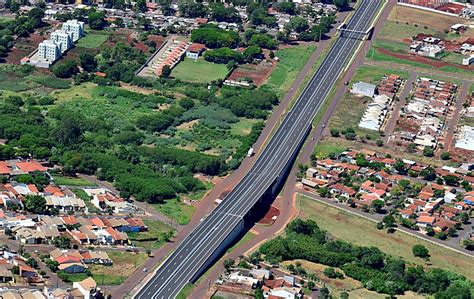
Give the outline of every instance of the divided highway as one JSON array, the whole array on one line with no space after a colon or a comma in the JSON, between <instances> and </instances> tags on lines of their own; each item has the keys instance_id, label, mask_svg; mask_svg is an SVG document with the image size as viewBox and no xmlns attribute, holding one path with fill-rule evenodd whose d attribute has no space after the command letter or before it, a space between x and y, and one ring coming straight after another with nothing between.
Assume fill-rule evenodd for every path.
<instances>
[{"instance_id":1,"label":"divided highway","mask_svg":"<svg viewBox=\"0 0 474 299\"><path fill-rule=\"evenodd\" d=\"M313 119L322 106L332 87L361 42L359 32L368 30L381 4L381 0L361 0L359 6L348 23L345 31L337 40L330 50L323 62L302 93L291 110L284 119L281 125L257 159L253 167L237 186L229 193L220 205L187 236L156 272L154 275L134 297L137 299L174 298L187 283L203 270L215 257L215 253L222 249L222 244L231 238L243 223L243 219L278 178L296 155L304 141L311 127Z\"/></svg>"}]
</instances>

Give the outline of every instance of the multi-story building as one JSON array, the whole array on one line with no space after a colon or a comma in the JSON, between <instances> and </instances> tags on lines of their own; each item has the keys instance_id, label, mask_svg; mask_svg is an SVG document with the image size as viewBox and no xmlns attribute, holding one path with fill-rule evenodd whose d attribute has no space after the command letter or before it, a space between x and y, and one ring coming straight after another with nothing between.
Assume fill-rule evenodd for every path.
<instances>
[{"instance_id":1,"label":"multi-story building","mask_svg":"<svg viewBox=\"0 0 474 299\"><path fill-rule=\"evenodd\" d=\"M51 40L46 40L42 42L41 42L38 47L38 56L39 60L51 63L57 60L61 55L60 47L59 44Z\"/></svg>"},{"instance_id":2,"label":"multi-story building","mask_svg":"<svg viewBox=\"0 0 474 299\"><path fill-rule=\"evenodd\" d=\"M69 33L63 30L56 30L51 34L50 39L51 40L59 44L61 53L63 53L67 50L72 47L73 42L72 41L72 33Z\"/></svg>"},{"instance_id":3,"label":"multi-story building","mask_svg":"<svg viewBox=\"0 0 474 299\"><path fill-rule=\"evenodd\" d=\"M75 42L84 35L84 22L82 22L75 20L68 20L68 21L62 24L62 28L65 32L73 34L72 35L72 41Z\"/></svg>"}]
</instances>

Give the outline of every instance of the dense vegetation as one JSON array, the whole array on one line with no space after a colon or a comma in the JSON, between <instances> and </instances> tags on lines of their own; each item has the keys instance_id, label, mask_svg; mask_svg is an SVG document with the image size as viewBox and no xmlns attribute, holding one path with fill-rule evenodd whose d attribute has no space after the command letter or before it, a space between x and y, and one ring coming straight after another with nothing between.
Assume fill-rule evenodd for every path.
<instances>
[{"instance_id":1,"label":"dense vegetation","mask_svg":"<svg viewBox=\"0 0 474 299\"><path fill-rule=\"evenodd\" d=\"M440 269L433 269L425 270L420 266L409 266L401 259L386 255L375 247L361 247L339 240L334 240L324 231L320 229L314 221L298 219L290 223L285 230L285 235L267 242L260 249L260 253L264 254L266 260L272 263L278 263L286 260L301 259L343 269L345 275L362 282L367 289L391 295L403 294L406 290L426 294L434 294L436 298L471 298L465 294L469 294L474 285L463 276Z\"/></svg>"}]
</instances>

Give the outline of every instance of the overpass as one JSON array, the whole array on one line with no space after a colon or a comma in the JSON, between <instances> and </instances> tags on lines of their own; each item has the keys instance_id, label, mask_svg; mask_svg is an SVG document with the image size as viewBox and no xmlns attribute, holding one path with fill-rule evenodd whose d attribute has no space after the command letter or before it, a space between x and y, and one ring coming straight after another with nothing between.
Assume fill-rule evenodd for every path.
<instances>
[{"instance_id":1,"label":"overpass","mask_svg":"<svg viewBox=\"0 0 474 299\"><path fill-rule=\"evenodd\" d=\"M139 299L174 298L188 282L193 282L219 257L224 253L226 248L243 233L247 224L252 221L252 216L259 212L262 205L273 199L273 195L278 191L291 167L312 126L312 121L322 106L331 89L361 42L356 36L358 31L367 31L381 4L381 0L361 0L359 6L345 28L349 31L339 36L320 66L307 85L269 142L256 160L252 168L238 184L223 200L179 245L138 292L133 298Z\"/></svg>"}]
</instances>

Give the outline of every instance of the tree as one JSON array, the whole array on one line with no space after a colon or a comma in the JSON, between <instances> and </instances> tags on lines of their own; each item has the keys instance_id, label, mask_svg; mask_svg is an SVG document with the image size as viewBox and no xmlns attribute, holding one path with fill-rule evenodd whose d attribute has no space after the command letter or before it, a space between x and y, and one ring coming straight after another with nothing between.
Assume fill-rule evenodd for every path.
<instances>
[{"instance_id":1,"label":"tree","mask_svg":"<svg viewBox=\"0 0 474 299\"><path fill-rule=\"evenodd\" d=\"M332 0L332 2L340 11L346 9L348 6L349 0Z\"/></svg>"},{"instance_id":2,"label":"tree","mask_svg":"<svg viewBox=\"0 0 474 299\"><path fill-rule=\"evenodd\" d=\"M430 256L428 249L424 246L420 244L417 244L412 247L413 256L414 255L415 257L419 257L423 259L428 260Z\"/></svg>"},{"instance_id":3,"label":"tree","mask_svg":"<svg viewBox=\"0 0 474 299\"><path fill-rule=\"evenodd\" d=\"M249 63L250 63L256 58L261 57L263 53L261 48L257 46L249 46L243 53L244 60Z\"/></svg>"},{"instance_id":4,"label":"tree","mask_svg":"<svg viewBox=\"0 0 474 299\"><path fill-rule=\"evenodd\" d=\"M330 294L328 288L326 287L322 287L319 291L319 298L324 299L330 298L329 297Z\"/></svg>"},{"instance_id":5,"label":"tree","mask_svg":"<svg viewBox=\"0 0 474 299\"><path fill-rule=\"evenodd\" d=\"M260 288L259 288L255 290L254 294L254 298L257 299L262 299L266 298L264 296L263 290Z\"/></svg>"},{"instance_id":6,"label":"tree","mask_svg":"<svg viewBox=\"0 0 474 299\"><path fill-rule=\"evenodd\" d=\"M388 215L384 216L384 217L382 221L387 228L391 228L395 226L395 218L391 215Z\"/></svg>"},{"instance_id":7,"label":"tree","mask_svg":"<svg viewBox=\"0 0 474 299\"><path fill-rule=\"evenodd\" d=\"M331 136L334 137L338 137L340 136L340 132L339 130L335 128L331 128L330 131Z\"/></svg>"},{"instance_id":8,"label":"tree","mask_svg":"<svg viewBox=\"0 0 474 299\"><path fill-rule=\"evenodd\" d=\"M433 157L434 155L434 150L430 147L426 146L423 151L423 155L427 157Z\"/></svg>"},{"instance_id":9,"label":"tree","mask_svg":"<svg viewBox=\"0 0 474 299\"><path fill-rule=\"evenodd\" d=\"M103 12L99 12L95 10L91 10L88 15L88 20L90 28L96 30L102 30L104 27L106 23L105 20L105 15Z\"/></svg>"},{"instance_id":10,"label":"tree","mask_svg":"<svg viewBox=\"0 0 474 299\"><path fill-rule=\"evenodd\" d=\"M85 71L90 72L94 71L97 67L97 62L93 54L92 54L88 52L82 52L80 56L80 65Z\"/></svg>"},{"instance_id":11,"label":"tree","mask_svg":"<svg viewBox=\"0 0 474 299\"><path fill-rule=\"evenodd\" d=\"M470 288L466 285L461 283L457 281L453 283L455 284L451 284L447 289L442 291L435 294L435 299L471 299L472 297Z\"/></svg>"},{"instance_id":12,"label":"tree","mask_svg":"<svg viewBox=\"0 0 474 299\"><path fill-rule=\"evenodd\" d=\"M432 181L436 179L436 173L434 168L430 166L421 171L420 174L425 180Z\"/></svg>"},{"instance_id":13,"label":"tree","mask_svg":"<svg viewBox=\"0 0 474 299\"><path fill-rule=\"evenodd\" d=\"M381 200L375 200L373 201L371 206L376 213L381 213L383 209L384 205L384 202Z\"/></svg>"},{"instance_id":14,"label":"tree","mask_svg":"<svg viewBox=\"0 0 474 299\"><path fill-rule=\"evenodd\" d=\"M28 17L34 29L35 28L39 27L43 24L42 19L43 19L45 15L44 10L38 7L33 7L28 13Z\"/></svg>"},{"instance_id":15,"label":"tree","mask_svg":"<svg viewBox=\"0 0 474 299\"><path fill-rule=\"evenodd\" d=\"M229 272L232 267L233 267L235 262L234 261L233 259L228 259L224 260L224 267L227 272Z\"/></svg>"},{"instance_id":16,"label":"tree","mask_svg":"<svg viewBox=\"0 0 474 299\"><path fill-rule=\"evenodd\" d=\"M52 67L52 71L55 76L61 78L70 78L79 72L79 70L77 66L77 62L74 60L70 60L68 61L56 64Z\"/></svg>"},{"instance_id":17,"label":"tree","mask_svg":"<svg viewBox=\"0 0 474 299\"><path fill-rule=\"evenodd\" d=\"M135 11L140 12L146 12L147 8L146 5L146 0L137 0L135 4Z\"/></svg>"},{"instance_id":18,"label":"tree","mask_svg":"<svg viewBox=\"0 0 474 299\"><path fill-rule=\"evenodd\" d=\"M468 239L464 239L466 240L463 240L462 244L464 248L471 251L474 250L474 240Z\"/></svg>"},{"instance_id":19,"label":"tree","mask_svg":"<svg viewBox=\"0 0 474 299\"><path fill-rule=\"evenodd\" d=\"M308 29L309 27L308 21L305 18L297 16L290 19L290 20L285 26L286 29L290 31L294 31L298 33L300 33Z\"/></svg>"},{"instance_id":20,"label":"tree","mask_svg":"<svg viewBox=\"0 0 474 299\"><path fill-rule=\"evenodd\" d=\"M69 117L65 117L60 120L58 125L54 131L53 130L53 135L58 142L62 145L67 146L71 145L76 144L81 140L82 135L82 131L79 125L75 119Z\"/></svg>"},{"instance_id":21,"label":"tree","mask_svg":"<svg viewBox=\"0 0 474 299\"><path fill-rule=\"evenodd\" d=\"M169 78L169 77L171 74L171 69L169 65L164 65L162 69L162 72L161 77L164 78Z\"/></svg>"},{"instance_id":22,"label":"tree","mask_svg":"<svg viewBox=\"0 0 474 299\"><path fill-rule=\"evenodd\" d=\"M41 215L45 213L46 209L46 201L44 197L39 195L27 195L24 200L24 205L26 210L32 213Z\"/></svg>"},{"instance_id":23,"label":"tree","mask_svg":"<svg viewBox=\"0 0 474 299\"><path fill-rule=\"evenodd\" d=\"M67 249L71 248L71 239L64 235L54 239L53 244L57 247L61 249Z\"/></svg>"},{"instance_id":24,"label":"tree","mask_svg":"<svg viewBox=\"0 0 474 299\"><path fill-rule=\"evenodd\" d=\"M449 160L451 158L451 154L448 152L443 152L440 157L441 157L442 160Z\"/></svg>"}]
</instances>

